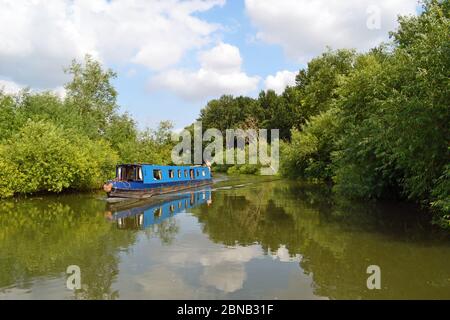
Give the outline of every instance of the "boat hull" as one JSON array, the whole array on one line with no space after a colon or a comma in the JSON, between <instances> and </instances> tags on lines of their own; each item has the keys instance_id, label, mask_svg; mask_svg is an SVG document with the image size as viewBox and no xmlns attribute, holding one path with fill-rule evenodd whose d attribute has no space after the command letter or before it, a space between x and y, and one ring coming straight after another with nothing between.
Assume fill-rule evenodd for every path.
<instances>
[{"instance_id":1,"label":"boat hull","mask_svg":"<svg viewBox=\"0 0 450 320\"><path fill-rule=\"evenodd\" d=\"M125 189L112 187L108 188L107 195L110 198L125 198L144 199L152 197L152 196L170 193L199 187L208 185L212 184L212 179L206 180L192 181L180 183L173 183L157 186L156 187L150 186L146 188L144 184L142 188L129 188Z\"/></svg>"}]
</instances>

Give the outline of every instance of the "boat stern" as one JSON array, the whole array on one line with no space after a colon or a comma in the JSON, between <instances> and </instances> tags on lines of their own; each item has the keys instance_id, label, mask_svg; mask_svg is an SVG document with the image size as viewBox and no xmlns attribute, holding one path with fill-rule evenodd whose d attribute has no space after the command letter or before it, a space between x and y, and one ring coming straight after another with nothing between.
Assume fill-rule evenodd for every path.
<instances>
[{"instance_id":1,"label":"boat stern","mask_svg":"<svg viewBox=\"0 0 450 320\"><path fill-rule=\"evenodd\" d=\"M103 185L103 190L109 195L110 193L113 189L113 183L109 181L107 182Z\"/></svg>"}]
</instances>

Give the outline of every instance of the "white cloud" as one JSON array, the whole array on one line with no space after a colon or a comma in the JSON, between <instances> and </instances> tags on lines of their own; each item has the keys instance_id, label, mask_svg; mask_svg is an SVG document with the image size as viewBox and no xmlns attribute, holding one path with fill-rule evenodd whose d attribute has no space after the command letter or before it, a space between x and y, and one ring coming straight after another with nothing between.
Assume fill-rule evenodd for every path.
<instances>
[{"instance_id":1,"label":"white cloud","mask_svg":"<svg viewBox=\"0 0 450 320\"><path fill-rule=\"evenodd\" d=\"M17 82L40 88L51 88L62 84L67 79L62 70L74 58L81 59L87 52L107 63L136 63L153 70L160 70L177 63L186 51L204 46L210 42L211 35L218 29L218 25L206 22L195 16L195 13L208 10L216 5L223 5L225 0L186 1L174 0L163 1L151 0L118 1L98 0L67 0L55 1L33 0L0 0L0 76L7 77Z\"/></svg>"},{"instance_id":2,"label":"white cloud","mask_svg":"<svg viewBox=\"0 0 450 320\"><path fill-rule=\"evenodd\" d=\"M417 0L349 0L345 1L339 0L245 0L246 10L253 24L259 29L256 38L268 43L281 45L288 56L300 62L305 62L324 51L327 45L335 49L344 47L366 50L388 39L388 31L395 30L397 15L402 14L415 14L416 10ZM374 17L379 12L379 28L367 28L368 20ZM369 22L369 26L378 25Z\"/></svg>"},{"instance_id":3,"label":"white cloud","mask_svg":"<svg viewBox=\"0 0 450 320\"><path fill-rule=\"evenodd\" d=\"M295 84L295 78L297 73L285 70L284 71L280 71L278 72L274 75L270 75L266 77L265 82L265 89L267 90L271 89L275 91L277 94L281 94L287 86L294 86Z\"/></svg>"},{"instance_id":4,"label":"white cloud","mask_svg":"<svg viewBox=\"0 0 450 320\"><path fill-rule=\"evenodd\" d=\"M205 268L201 278L202 283L208 286L212 286L221 291L228 293L234 292L242 288L247 277L247 273L243 264L229 264L225 263L220 265Z\"/></svg>"},{"instance_id":5,"label":"white cloud","mask_svg":"<svg viewBox=\"0 0 450 320\"><path fill-rule=\"evenodd\" d=\"M203 285L214 287L219 290L229 293L236 291L242 288L247 277L245 265L249 261L263 257L263 252L260 246L254 245L244 247L238 245L230 247L222 247L218 246L213 249L205 249L202 243L196 241L195 246L191 244L197 238L190 238L191 245L186 247L181 251L163 253L163 259L170 262L172 266L180 265L184 266L189 265L189 266L199 264L204 267L200 279Z\"/></svg>"},{"instance_id":6,"label":"white cloud","mask_svg":"<svg viewBox=\"0 0 450 320\"><path fill-rule=\"evenodd\" d=\"M258 258L263 256L263 252L260 247L256 245L246 246L238 246L216 248L213 250L206 250L201 247L201 243L196 243L199 247L191 247L183 251L179 251L164 256L165 259L176 265L182 264L183 265L192 263L199 264L203 266L216 266L225 263L231 263L236 264L248 262L253 259ZM190 239L190 241L194 241L197 239Z\"/></svg>"},{"instance_id":7,"label":"white cloud","mask_svg":"<svg viewBox=\"0 0 450 320\"><path fill-rule=\"evenodd\" d=\"M218 72L231 73L235 72L239 72L242 61L240 54L239 48L225 43L221 43L208 51L203 52L199 55L199 59L201 62L202 68L208 70L214 70Z\"/></svg>"},{"instance_id":8,"label":"white cloud","mask_svg":"<svg viewBox=\"0 0 450 320\"><path fill-rule=\"evenodd\" d=\"M51 91L56 95L62 99L64 99L65 98L67 93L65 88L63 86L59 86L57 87L52 90Z\"/></svg>"},{"instance_id":9,"label":"white cloud","mask_svg":"<svg viewBox=\"0 0 450 320\"><path fill-rule=\"evenodd\" d=\"M0 78L0 92L2 92L8 94L16 94L21 91L21 90L25 88L23 86L11 81L5 80L1 80Z\"/></svg>"},{"instance_id":10,"label":"white cloud","mask_svg":"<svg viewBox=\"0 0 450 320\"><path fill-rule=\"evenodd\" d=\"M211 49L200 53L199 58L201 66L197 71L192 71L181 69L172 69L161 73L152 78L150 84L150 89L166 89L171 91L183 98L190 100L201 100L210 97L225 94L232 94L236 95L245 94L257 89L260 79L258 76L249 76L241 70L242 59L238 48L228 44L221 43Z\"/></svg>"},{"instance_id":11,"label":"white cloud","mask_svg":"<svg viewBox=\"0 0 450 320\"><path fill-rule=\"evenodd\" d=\"M21 84L17 83L13 81L2 79L0 79L0 92L2 92L8 94L16 94L25 89L29 90L32 92L41 92L44 90L39 90L33 89ZM63 86L59 86L54 88L46 90L44 91L49 91L51 92L62 99L64 99L66 95L66 91L64 87Z\"/></svg>"}]
</instances>

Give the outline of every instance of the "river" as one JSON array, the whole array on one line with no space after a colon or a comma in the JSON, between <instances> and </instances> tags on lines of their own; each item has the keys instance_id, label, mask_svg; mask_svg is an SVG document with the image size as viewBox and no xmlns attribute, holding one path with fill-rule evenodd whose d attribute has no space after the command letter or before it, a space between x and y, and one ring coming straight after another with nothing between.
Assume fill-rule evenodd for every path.
<instances>
[{"instance_id":1,"label":"river","mask_svg":"<svg viewBox=\"0 0 450 320\"><path fill-rule=\"evenodd\" d=\"M450 299L450 235L431 226L427 214L409 204L360 202L339 200L324 186L260 177L231 177L216 183L211 187L153 199L145 202L107 203L102 194L73 194L2 201L0 209L0 299L417 299ZM67 288L67 268L72 265L79 266L81 289L71 290ZM372 265L379 266L381 288L369 290L367 286L367 268Z\"/></svg>"}]
</instances>

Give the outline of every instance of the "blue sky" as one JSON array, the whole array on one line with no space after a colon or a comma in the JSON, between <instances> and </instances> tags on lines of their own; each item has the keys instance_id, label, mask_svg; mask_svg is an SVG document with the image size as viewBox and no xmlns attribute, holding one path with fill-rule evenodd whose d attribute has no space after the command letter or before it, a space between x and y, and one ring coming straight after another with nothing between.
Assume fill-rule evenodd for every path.
<instances>
[{"instance_id":1,"label":"blue sky","mask_svg":"<svg viewBox=\"0 0 450 320\"><path fill-rule=\"evenodd\" d=\"M260 90L273 89L280 93L285 86L293 84L295 75L312 58L324 51L327 46L335 49L345 47L364 51L386 40L388 32L396 27L397 14L416 14L417 0L354 0L340 1L318 0L124 0L62 0L55 2L40 0L0 0L0 88L7 92L14 92L26 87L36 90L54 90L57 94L64 95L63 85L68 79L61 70L74 58L81 60L87 52L118 73L118 78L113 82L119 93L120 110L129 112L142 128L146 126L154 127L162 120L171 120L177 130L192 123L209 99L225 94L256 96Z\"/></svg>"},{"instance_id":2,"label":"blue sky","mask_svg":"<svg viewBox=\"0 0 450 320\"><path fill-rule=\"evenodd\" d=\"M238 47L243 60L242 67L248 75L257 75L263 78L280 70L289 70L296 72L306 64L288 59L283 53L283 49L277 45L269 45L252 39L257 31L246 14L244 1L227 1L224 6L217 6L206 12L195 14L201 19L213 23L218 23L224 27L219 36L221 41ZM150 72L143 67L135 66L136 74L131 77L127 76L131 66L115 67L120 76L114 83L120 93L119 102L123 110L132 113L138 120L141 126L155 127L160 120L172 120L176 128L180 128L191 123L198 117L199 111L208 102L208 98L192 101L188 101L164 90L151 92L147 88L147 79ZM178 64L187 68L195 69L199 67L199 63L196 58L196 50L191 50ZM251 96L256 96L264 87L262 80L256 89L247 93Z\"/></svg>"}]
</instances>

